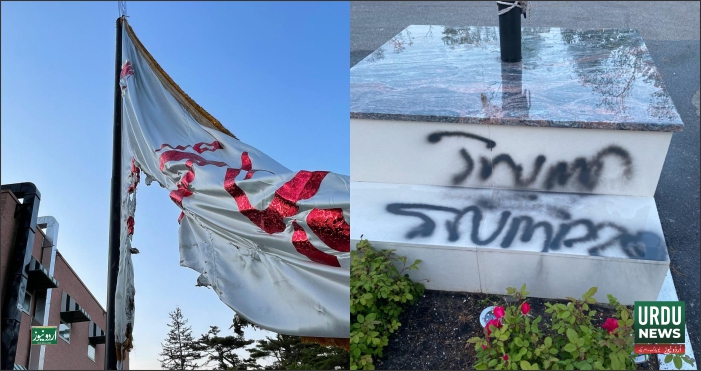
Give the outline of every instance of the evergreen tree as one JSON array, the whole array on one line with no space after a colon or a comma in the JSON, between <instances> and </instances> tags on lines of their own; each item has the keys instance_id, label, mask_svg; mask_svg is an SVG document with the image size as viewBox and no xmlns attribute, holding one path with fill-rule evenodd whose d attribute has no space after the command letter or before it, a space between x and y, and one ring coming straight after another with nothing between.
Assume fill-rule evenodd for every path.
<instances>
[{"instance_id":1,"label":"evergreen tree","mask_svg":"<svg viewBox=\"0 0 701 371\"><path fill-rule=\"evenodd\" d=\"M250 350L251 358L256 359L267 357L271 357L275 360L272 365L265 369L295 370L333 370L337 366L343 369L347 369L349 364L349 353L341 348L330 346L324 346L314 343L310 343L302 342L300 337L278 334L274 338L268 337L263 340L258 340L256 346Z\"/></svg>"},{"instance_id":2,"label":"evergreen tree","mask_svg":"<svg viewBox=\"0 0 701 371\"><path fill-rule=\"evenodd\" d=\"M220 370L240 370L257 369L258 366L254 359L250 358L242 360L235 351L253 343L253 340L247 340L241 335L221 337L217 335L221 332L217 326L210 326L209 332L202 335L198 342L198 348L208 356L205 365L209 365L212 361L216 363L215 369Z\"/></svg>"},{"instance_id":3,"label":"evergreen tree","mask_svg":"<svg viewBox=\"0 0 701 371\"><path fill-rule=\"evenodd\" d=\"M186 326L187 322L178 306L175 311L169 313L172 322L167 325L171 328L167 336L165 344L161 343L163 351L159 355L164 358L159 358L162 369L173 370L188 370L195 369L200 366L196 362L202 358L198 345L194 340L191 333L191 326Z\"/></svg>"},{"instance_id":4,"label":"evergreen tree","mask_svg":"<svg viewBox=\"0 0 701 371\"><path fill-rule=\"evenodd\" d=\"M300 337L277 334L274 338L266 336L265 340L258 340L253 348L248 349L251 359L256 360L269 357L274 359L273 364L265 367L264 370L334 370L337 366L341 369L348 369L350 364L349 352L341 348L333 346L324 346L314 343L302 342ZM247 327L259 328L236 314L231 327L239 336L243 336L243 329Z\"/></svg>"}]
</instances>

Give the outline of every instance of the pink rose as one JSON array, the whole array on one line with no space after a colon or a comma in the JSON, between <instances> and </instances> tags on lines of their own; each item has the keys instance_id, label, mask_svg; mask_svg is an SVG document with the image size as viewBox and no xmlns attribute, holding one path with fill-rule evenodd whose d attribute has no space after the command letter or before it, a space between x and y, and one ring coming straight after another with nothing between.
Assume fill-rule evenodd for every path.
<instances>
[{"instance_id":1,"label":"pink rose","mask_svg":"<svg viewBox=\"0 0 701 371\"><path fill-rule=\"evenodd\" d=\"M482 346L483 350L486 350L488 348L483 344Z\"/></svg>"},{"instance_id":2,"label":"pink rose","mask_svg":"<svg viewBox=\"0 0 701 371\"><path fill-rule=\"evenodd\" d=\"M496 306L493 310L493 312L497 319L503 318L505 314L505 310L504 307L500 306Z\"/></svg>"},{"instance_id":3,"label":"pink rose","mask_svg":"<svg viewBox=\"0 0 701 371\"><path fill-rule=\"evenodd\" d=\"M491 319L487 324L487 333L488 337L491 333L491 329L490 326L493 326L497 328L501 328L502 327L502 323L497 319Z\"/></svg>"},{"instance_id":4,"label":"pink rose","mask_svg":"<svg viewBox=\"0 0 701 371\"><path fill-rule=\"evenodd\" d=\"M508 354L504 354L502 358L503 358L504 361L508 361L509 357L508 358Z\"/></svg>"},{"instance_id":5,"label":"pink rose","mask_svg":"<svg viewBox=\"0 0 701 371\"><path fill-rule=\"evenodd\" d=\"M601 327L607 330L609 334L619 327L618 322L617 324L617 319L613 318L608 318L604 324Z\"/></svg>"},{"instance_id":6,"label":"pink rose","mask_svg":"<svg viewBox=\"0 0 701 371\"><path fill-rule=\"evenodd\" d=\"M521 308L520 309L523 315L527 315L530 311L531 309L530 305L526 302L524 302L521 306Z\"/></svg>"}]
</instances>

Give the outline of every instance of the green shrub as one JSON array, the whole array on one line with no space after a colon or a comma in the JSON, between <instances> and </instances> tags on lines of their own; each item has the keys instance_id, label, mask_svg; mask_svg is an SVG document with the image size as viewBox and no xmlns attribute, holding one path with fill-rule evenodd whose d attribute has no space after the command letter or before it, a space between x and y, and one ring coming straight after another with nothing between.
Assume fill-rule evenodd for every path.
<instances>
[{"instance_id":1,"label":"green shrub","mask_svg":"<svg viewBox=\"0 0 701 371\"><path fill-rule=\"evenodd\" d=\"M418 269L419 259L407 267L405 257L395 255L393 250L386 250L376 251L367 240L361 240L356 246L356 250L351 251L351 274L350 278L351 296L350 370L363 369L374 370L373 356L382 357L382 348L388 344L389 334L397 330L401 324L397 319L404 308L416 302L424 291L424 285L412 282L405 270ZM402 270L397 269L394 263L402 262Z\"/></svg>"},{"instance_id":2,"label":"green shrub","mask_svg":"<svg viewBox=\"0 0 701 371\"><path fill-rule=\"evenodd\" d=\"M523 304L528 293L524 284L521 289L507 288L507 293L515 298L516 304L506 305L504 316L498 324L500 328L494 325L489 325L489 331L485 329L486 338L476 337L469 339L467 343L474 343L477 354L475 369L563 369L567 370L578 369L584 370L599 369L635 369L636 366L631 355L633 351L633 320L632 311L619 303L613 296L609 295L609 303L615 307L617 317L608 319L604 325L596 326L592 322L597 312L588 306L597 302L593 297L597 290L594 286L584 294L581 300L569 298L570 303L546 303L546 313L551 314L552 322L550 326L542 322L542 317L532 318L528 313L529 306Z\"/></svg>"}]
</instances>

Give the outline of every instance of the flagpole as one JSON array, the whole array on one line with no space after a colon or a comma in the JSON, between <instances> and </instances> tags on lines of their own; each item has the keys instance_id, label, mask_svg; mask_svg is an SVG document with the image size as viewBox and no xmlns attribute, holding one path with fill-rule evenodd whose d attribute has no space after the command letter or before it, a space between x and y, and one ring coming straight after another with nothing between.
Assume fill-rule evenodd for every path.
<instances>
[{"instance_id":1,"label":"flagpole","mask_svg":"<svg viewBox=\"0 0 701 371\"><path fill-rule=\"evenodd\" d=\"M122 132L121 118L122 114L122 101L120 85L120 77L122 57L122 16L116 20L116 47L115 70L114 101L113 157L112 166L109 234L108 261L108 286L106 334L104 370L116 370L117 362L115 330L115 299L120 257L121 197L121 178L122 166L121 162Z\"/></svg>"}]
</instances>

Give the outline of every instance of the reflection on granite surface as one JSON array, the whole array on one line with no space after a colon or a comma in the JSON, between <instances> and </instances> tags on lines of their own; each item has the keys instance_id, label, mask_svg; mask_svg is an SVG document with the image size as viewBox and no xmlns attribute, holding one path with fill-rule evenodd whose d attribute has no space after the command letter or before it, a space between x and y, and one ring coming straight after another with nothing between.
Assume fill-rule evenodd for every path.
<instances>
[{"instance_id":1,"label":"reflection on granite surface","mask_svg":"<svg viewBox=\"0 0 701 371\"><path fill-rule=\"evenodd\" d=\"M499 56L499 33L497 27L449 27L435 26L410 26L351 69L351 118L442 122L660 131L682 131L683 124L641 37L635 30L602 29L581 31L555 28L523 28L522 63L502 63Z\"/></svg>"}]
</instances>

